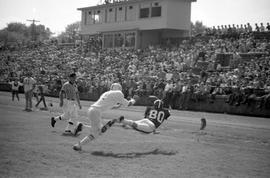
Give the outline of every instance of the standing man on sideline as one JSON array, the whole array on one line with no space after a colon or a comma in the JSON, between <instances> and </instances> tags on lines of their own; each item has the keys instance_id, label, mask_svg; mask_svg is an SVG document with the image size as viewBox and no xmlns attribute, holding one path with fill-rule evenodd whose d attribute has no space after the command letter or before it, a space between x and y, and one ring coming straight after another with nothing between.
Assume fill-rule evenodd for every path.
<instances>
[{"instance_id":1,"label":"standing man on sideline","mask_svg":"<svg viewBox=\"0 0 270 178\"><path fill-rule=\"evenodd\" d=\"M37 104L39 100L38 95L38 86L36 85L33 91L33 96L36 100L36 102Z\"/></svg>"},{"instance_id":2,"label":"standing man on sideline","mask_svg":"<svg viewBox=\"0 0 270 178\"><path fill-rule=\"evenodd\" d=\"M71 128L69 127L74 125L73 119L78 120L78 108L80 109L82 108L80 102L79 94L77 86L75 82L76 80L76 75L77 74L73 73L69 75L69 81L63 84L62 88L61 88L59 96L60 100L60 108L61 106L63 110L63 114L59 116L51 118L51 126L54 127L56 122L59 120L68 120L68 122L64 132L64 134L72 134ZM64 100L65 98L65 102Z\"/></svg>"},{"instance_id":3,"label":"standing man on sideline","mask_svg":"<svg viewBox=\"0 0 270 178\"><path fill-rule=\"evenodd\" d=\"M46 103L44 93L45 95L45 85L40 85L36 88L38 88L38 93L39 91L40 98L36 105L35 104L36 109L42 100L44 107L42 110L48 110Z\"/></svg>"},{"instance_id":4,"label":"standing man on sideline","mask_svg":"<svg viewBox=\"0 0 270 178\"><path fill-rule=\"evenodd\" d=\"M88 117L90 120L91 125L90 130L90 135L86 136L76 144L73 147L74 150L79 151L82 149L82 145L83 145L91 141L96 139L97 137L103 133L101 129L102 127L102 120L101 122L102 113L111 109L115 109L120 107L122 106L127 107L132 105L135 104L135 100L133 98L129 100L129 101L124 98L124 94L122 92L122 86L118 83L113 83L110 88L110 91L108 91L102 94L98 100L93 104L92 104L88 110ZM74 132L75 136L79 131L82 131L83 126L87 127L87 125L83 125L82 123L79 123L75 129Z\"/></svg>"},{"instance_id":5,"label":"standing man on sideline","mask_svg":"<svg viewBox=\"0 0 270 178\"><path fill-rule=\"evenodd\" d=\"M36 83L36 81L31 77L31 73L29 72L24 79L23 83L24 87L25 98L26 102L25 111L31 112L32 110L32 101L33 91L35 87Z\"/></svg>"},{"instance_id":6,"label":"standing man on sideline","mask_svg":"<svg viewBox=\"0 0 270 178\"><path fill-rule=\"evenodd\" d=\"M12 93L12 101L14 101L14 96L16 95L18 102L19 100L19 87L22 86L23 86L23 84L19 82L17 78L15 78L14 81L10 81L9 84L11 85Z\"/></svg>"}]
</instances>

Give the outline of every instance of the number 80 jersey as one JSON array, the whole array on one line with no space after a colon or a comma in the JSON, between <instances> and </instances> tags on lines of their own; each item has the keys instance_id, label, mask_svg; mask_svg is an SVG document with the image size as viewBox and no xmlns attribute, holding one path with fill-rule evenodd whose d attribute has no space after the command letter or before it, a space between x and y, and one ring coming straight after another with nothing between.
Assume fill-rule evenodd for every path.
<instances>
[{"instance_id":1,"label":"number 80 jersey","mask_svg":"<svg viewBox=\"0 0 270 178\"><path fill-rule=\"evenodd\" d=\"M168 120L167 119L170 115L170 114L169 110L164 108L160 109L156 109L152 107L147 107L146 111L145 112L145 118L146 118L153 122L156 128L157 128L162 124L164 120Z\"/></svg>"}]
</instances>

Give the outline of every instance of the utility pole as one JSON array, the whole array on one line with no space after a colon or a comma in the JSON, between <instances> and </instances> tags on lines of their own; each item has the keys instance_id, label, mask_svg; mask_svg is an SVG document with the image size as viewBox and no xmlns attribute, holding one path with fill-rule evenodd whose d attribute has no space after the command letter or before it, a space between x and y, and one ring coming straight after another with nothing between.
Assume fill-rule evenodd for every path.
<instances>
[{"instance_id":1,"label":"utility pole","mask_svg":"<svg viewBox=\"0 0 270 178\"><path fill-rule=\"evenodd\" d=\"M32 28L31 31L32 40L35 41L36 41L36 30L35 26L36 28L35 24L36 22L40 22L40 21L34 19L30 20L26 20L32 22L31 27Z\"/></svg>"}]
</instances>

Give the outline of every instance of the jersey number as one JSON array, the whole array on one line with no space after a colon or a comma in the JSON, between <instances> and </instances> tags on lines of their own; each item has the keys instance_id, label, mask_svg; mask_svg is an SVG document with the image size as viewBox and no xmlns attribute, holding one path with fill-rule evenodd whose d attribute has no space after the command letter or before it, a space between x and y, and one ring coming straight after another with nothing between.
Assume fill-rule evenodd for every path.
<instances>
[{"instance_id":1,"label":"jersey number","mask_svg":"<svg viewBox=\"0 0 270 178\"><path fill-rule=\"evenodd\" d=\"M149 118L151 119L155 119L160 123L162 123L164 119L165 113L163 111L151 110L149 114Z\"/></svg>"}]
</instances>

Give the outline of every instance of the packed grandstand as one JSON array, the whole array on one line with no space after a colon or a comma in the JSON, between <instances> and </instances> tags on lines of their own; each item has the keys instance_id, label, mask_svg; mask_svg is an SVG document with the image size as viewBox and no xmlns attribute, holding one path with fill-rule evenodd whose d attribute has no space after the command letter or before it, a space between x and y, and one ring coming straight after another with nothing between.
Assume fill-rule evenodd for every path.
<instances>
[{"instance_id":1,"label":"packed grandstand","mask_svg":"<svg viewBox=\"0 0 270 178\"><path fill-rule=\"evenodd\" d=\"M11 47L2 46L0 52L1 64L0 77L1 83L5 83L16 78L22 80L29 71L40 85L47 85L49 94L57 94L61 88L61 84L67 79L67 75L71 72L76 72L78 79L78 86L80 93L89 98L94 98L90 96L98 96L109 88L113 82L120 82L123 87L123 91L127 98L135 95L144 96L154 95L165 99L167 106L176 109L189 109L187 103L203 101L209 103L214 103L217 95L225 95L224 104L235 106L244 105L249 105L256 102L256 108L266 109L270 109L270 56L269 52L270 46L270 28L269 23L264 28L257 25L253 30L250 25L236 25L220 26L207 29L205 33L199 34L189 38L181 39L167 39L162 44L144 49L121 48L111 49L101 49L100 44L101 43L92 38L90 44L86 45L79 44L71 46L66 46L60 45L56 42L42 42L33 45L19 45Z\"/></svg>"}]
</instances>

